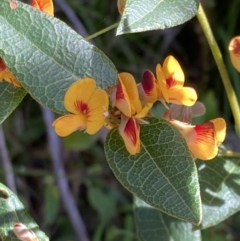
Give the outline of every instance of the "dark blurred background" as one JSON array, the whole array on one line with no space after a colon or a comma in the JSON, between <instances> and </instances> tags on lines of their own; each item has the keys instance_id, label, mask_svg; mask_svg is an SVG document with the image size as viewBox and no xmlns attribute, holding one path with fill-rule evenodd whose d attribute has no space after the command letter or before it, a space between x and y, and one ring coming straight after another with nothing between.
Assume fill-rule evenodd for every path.
<instances>
[{"instance_id":1,"label":"dark blurred background","mask_svg":"<svg viewBox=\"0 0 240 241\"><path fill-rule=\"evenodd\" d=\"M163 63L164 58L170 54L176 57L184 70L186 78L186 85L196 88L200 99L206 106L207 113L196 121L205 121L217 117L224 117L228 124L228 134L225 144L236 151L240 149L239 141L235 134L234 123L229 105L220 76L212 55L197 19L193 19L184 24L170 29L116 36L116 28L90 41L103 51L115 65L119 72L126 71L132 73L137 81L141 81L142 74L145 69L149 69L155 72L156 63ZM60 191L57 170L59 164L53 162L54 145L50 145L48 127L52 124L44 117L46 110L42 108L30 96L26 96L23 102L3 124L4 132L10 157L13 165L17 190L19 197L41 228L49 235L51 241L80 240L73 227L69 212L61 198L68 200L67 194ZM64 164L65 175L62 181L68 182L74 200L91 240L96 241L136 241L132 203L132 195L122 187L113 175L105 159L103 147L106 132L102 131L96 135L90 136L79 132L61 140L61 149L60 162ZM65 22L84 37L92 34L120 20L120 16L117 10L116 0L54 0L55 16ZM240 74L232 67L228 54L228 44L232 37L240 34L240 0L221 1L213 0L206 0L201 2L205 9L215 36L223 55L233 85L240 101ZM219 225L203 231L203 241L240 241L240 214L238 213ZM0 176L1 182L6 183L3 170Z\"/></svg>"}]
</instances>

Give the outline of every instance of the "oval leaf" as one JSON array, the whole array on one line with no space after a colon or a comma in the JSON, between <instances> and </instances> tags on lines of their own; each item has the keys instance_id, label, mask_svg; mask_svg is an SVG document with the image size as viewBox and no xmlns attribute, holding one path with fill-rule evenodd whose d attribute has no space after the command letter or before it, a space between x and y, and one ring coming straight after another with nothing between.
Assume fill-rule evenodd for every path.
<instances>
[{"instance_id":1,"label":"oval leaf","mask_svg":"<svg viewBox=\"0 0 240 241\"><path fill-rule=\"evenodd\" d=\"M83 77L92 77L97 81L98 87L105 89L107 87L115 84L117 77L117 72L111 61L98 49L86 41L78 34L61 21L27 5L19 2L17 8L11 10L9 0L1 0L0 7L0 45L1 55L10 69L19 80L28 93L41 104L51 109L56 112L62 113L66 113L63 103L64 94L71 83Z\"/></svg>"},{"instance_id":2,"label":"oval leaf","mask_svg":"<svg viewBox=\"0 0 240 241\"><path fill-rule=\"evenodd\" d=\"M27 213L23 205L19 200L15 194L2 184L0 182L0 208L1 206L0 213L0 226L1 240L6 241L17 241L19 240L13 232L13 227L16 222L20 222L24 224L29 229L33 231L37 236L39 240L40 241L47 241L50 239L41 231L40 231L38 226L34 221Z\"/></svg>"},{"instance_id":3,"label":"oval leaf","mask_svg":"<svg viewBox=\"0 0 240 241\"><path fill-rule=\"evenodd\" d=\"M163 212L175 217L192 223L197 224L201 221L201 205L197 169L184 139L180 133L167 121L154 118L149 118L149 125L141 125L141 152L136 155L131 155L127 152L124 144L119 134L117 129L111 130L108 135L105 144L105 153L110 166L116 176L123 186L135 195L147 203Z\"/></svg>"},{"instance_id":4,"label":"oval leaf","mask_svg":"<svg viewBox=\"0 0 240 241\"><path fill-rule=\"evenodd\" d=\"M136 32L142 32L152 30L160 29L164 29L179 25L189 20L195 16L199 5L200 0L160 0L127 0L126 6L119 25L117 31L117 35Z\"/></svg>"},{"instance_id":5,"label":"oval leaf","mask_svg":"<svg viewBox=\"0 0 240 241\"><path fill-rule=\"evenodd\" d=\"M143 201L135 197L134 213L137 232L138 236L141 241L158 241L162 240L181 241L201 241L201 234L200 230L192 231L192 224L184 222L169 216L165 214L150 206Z\"/></svg>"},{"instance_id":6,"label":"oval leaf","mask_svg":"<svg viewBox=\"0 0 240 241\"><path fill-rule=\"evenodd\" d=\"M219 157L217 157L212 160L208 162L199 162L199 179L201 192L202 202L203 218L201 224L198 228L204 229L211 226L215 225L220 222L221 222L240 210L240 165L240 159L234 159Z\"/></svg>"},{"instance_id":7,"label":"oval leaf","mask_svg":"<svg viewBox=\"0 0 240 241\"><path fill-rule=\"evenodd\" d=\"M26 94L26 91L22 88L17 88L13 86L13 85L6 82L1 82L0 85L0 124L12 113L15 108L19 105Z\"/></svg>"}]
</instances>

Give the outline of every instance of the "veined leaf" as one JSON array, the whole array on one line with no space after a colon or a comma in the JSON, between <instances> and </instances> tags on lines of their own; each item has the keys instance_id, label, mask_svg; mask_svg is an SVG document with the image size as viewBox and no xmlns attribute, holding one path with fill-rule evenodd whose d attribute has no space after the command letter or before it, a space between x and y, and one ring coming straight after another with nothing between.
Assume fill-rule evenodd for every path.
<instances>
[{"instance_id":1,"label":"veined leaf","mask_svg":"<svg viewBox=\"0 0 240 241\"><path fill-rule=\"evenodd\" d=\"M199 178L202 201L203 217L201 224L199 228L203 229L215 225L224 220L240 210L240 159L230 158L217 157L212 160L208 162L199 161L198 165L199 171Z\"/></svg>"},{"instance_id":2,"label":"veined leaf","mask_svg":"<svg viewBox=\"0 0 240 241\"><path fill-rule=\"evenodd\" d=\"M200 0L137 0L127 0L124 12L122 16L121 21L117 30L117 35L136 32L142 32L152 30L160 29L164 29L179 25L189 20L196 15L197 10Z\"/></svg>"},{"instance_id":3,"label":"veined leaf","mask_svg":"<svg viewBox=\"0 0 240 241\"><path fill-rule=\"evenodd\" d=\"M15 108L19 105L26 94L26 91L22 88L18 88L13 86L13 85L6 82L1 82L0 85L0 123L4 123L2 122L12 113Z\"/></svg>"},{"instance_id":4,"label":"veined leaf","mask_svg":"<svg viewBox=\"0 0 240 241\"><path fill-rule=\"evenodd\" d=\"M21 83L28 93L41 104L51 109L56 112L65 113L63 102L64 95L70 84L84 77L93 77L97 82L98 87L105 88L115 84L117 77L117 72L111 61L97 48L85 40L63 22L25 4L18 2L18 6L14 9L11 9L9 0L1 0L0 5L0 53L9 68Z\"/></svg>"},{"instance_id":5,"label":"veined leaf","mask_svg":"<svg viewBox=\"0 0 240 241\"><path fill-rule=\"evenodd\" d=\"M105 153L110 166L117 178L122 184L126 188L136 196L143 200L147 203L165 213L172 216L192 223L197 224L201 221L201 204L197 170L195 164L184 139L177 129L167 121L154 118L148 118L149 124L145 125L141 125L141 150L139 154L135 155L130 155L127 151L121 137L116 129L111 130L108 135L105 144Z\"/></svg>"},{"instance_id":6,"label":"veined leaf","mask_svg":"<svg viewBox=\"0 0 240 241\"><path fill-rule=\"evenodd\" d=\"M193 231L192 225L183 221L177 219L169 216L165 214L150 206L143 201L135 197L134 213L137 232L138 236L141 241L158 241L162 240L177 241L201 241L201 234L200 230Z\"/></svg>"},{"instance_id":7,"label":"veined leaf","mask_svg":"<svg viewBox=\"0 0 240 241\"><path fill-rule=\"evenodd\" d=\"M47 241L50 239L41 231L40 231L38 226L34 221L27 213L23 205L19 200L15 194L2 184L0 182L0 230L1 240L4 241L19 241L13 231L14 224L17 222L21 222L36 234L39 240L40 241Z\"/></svg>"}]
</instances>

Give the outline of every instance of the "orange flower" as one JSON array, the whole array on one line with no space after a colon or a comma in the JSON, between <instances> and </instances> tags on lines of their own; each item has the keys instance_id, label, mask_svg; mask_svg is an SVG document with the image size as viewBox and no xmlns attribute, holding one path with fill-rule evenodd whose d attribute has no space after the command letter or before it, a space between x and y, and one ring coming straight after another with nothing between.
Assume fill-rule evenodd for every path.
<instances>
[{"instance_id":1,"label":"orange flower","mask_svg":"<svg viewBox=\"0 0 240 241\"><path fill-rule=\"evenodd\" d=\"M156 67L157 83L162 94L161 99L164 102L170 103L169 102L180 105L192 106L196 101L197 100L197 96L196 92L193 88L187 87L183 87L183 86L185 79L184 74L177 60L172 56L169 56L164 60L163 67L159 64Z\"/></svg>"},{"instance_id":2,"label":"orange flower","mask_svg":"<svg viewBox=\"0 0 240 241\"><path fill-rule=\"evenodd\" d=\"M220 118L216 118L206 123L200 124L194 126L176 120L170 121L180 132L186 140L188 147L194 157L203 160L209 160L213 158L217 155L218 151L218 146L224 141L226 134L226 123L224 119Z\"/></svg>"},{"instance_id":3,"label":"orange flower","mask_svg":"<svg viewBox=\"0 0 240 241\"><path fill-rule=\"evenodd\" d=\"M0 60L0 81L4 80L12 84L16 87L20 87L21 86L19 81L16 79L12 73L7 67L3 59L1 57Z\"/></svg>"},{"instance_id":4,"label":"orange flower","mask_svg":"<svg viewBox=\"0 0 240 241\"><path fill-rule=\"evenodd\" d=\"M230 41L229 46L229 50L231 61L233 65L237 70L238 71L240 72L240 36L236 36L238 37L235 37Z\"/></svg>"},{"instance_id":5,"label":"orange flower","mask_svg":"<svg viewBox=\"0 0 240 241\"><path fill-rule=\"evenodd\" d=\"M67 111L68 111L74 114L68 114L58 118L54 121L53 125L57 134L63 137L68 135L75 131L86 129L87 134L95 134L105 123L105 114L108 108L109 103L107 94L104 90L96 89L96 83L94 79L89 78L85 78L72 84L65 94L64 101L64 105Z\"/></svg>"},{"instance_id":6,"label":"orange flower","mask_svg":"<svg viewBox=\"0 0 240 241\"><path fill-rule=\"evenodd\" d=\"M31 0L31 5L35 8L39 9L39 10L44 12L52 16L54 16L54 11L53 4L52 0Z\"/></svg>"}]
</instances>

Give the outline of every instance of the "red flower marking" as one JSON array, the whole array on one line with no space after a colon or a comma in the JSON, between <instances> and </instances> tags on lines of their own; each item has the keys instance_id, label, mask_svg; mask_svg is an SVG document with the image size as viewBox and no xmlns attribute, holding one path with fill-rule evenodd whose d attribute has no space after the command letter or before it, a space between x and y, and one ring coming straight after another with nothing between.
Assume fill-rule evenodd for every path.
<instances>
[{"instance_id":1,"label":"red flower marking","mask_svg":"<svg viewBox=\"0 0 240 241\"><path fill-rule=\"evenodd\" d=\"M140 127L139 125L134 118L129 118L128 122L126 124L125 129L124 131L129 138L135 147L137 144L137 142L138 138L137 133L139 133Z\"/></svg>"},{"instance_id":2,"label":"red flower marking","mask_svg":"<svg viewBox=\"0 0 240 241\"><path fill-rule=\"evenodd\" d=\"M148 70L146 70L143 75L142 82L142 86L144 90L145 93L148 94L152 92L154 88L154 82L155 80L153 74Z\"/></svg>"},{"instance_id":3,"label":"red flower marking","mask_svg":"<svg viewBox=\"0 0 240 241\"><path fill-rule=\"evenodd\" d=\"M88 104L84 102L80 101L76 101L75 104L76 109L82 113L87 115L88 113Z\"/></svg>"},{"instance_id":4,"label":"red flower marking","mask_svg":"<svg viewBox=\"0 0 240 241\"><path fill-rule=\"evenodd\" d=\"M212 122L208 122L206 123L200 124L195 126L194 129L196 131L197 135L196 142L201 141L205 141L207 137L208 138L215 139L215 133L214 124Z\"/></svg>"},{"instance_id":5,"label":"red flower marking","mask_svg":"<svg viewBox=\"0 0 240 241\"><path fill-rule=\"evenodd\" d=\"M118 81L116 93L116 98L117 102L119 100L124 100L125 98L123 91L123 87L120 81Z\"/></svg>"},{"instance_id":6,"label":"red flower marking","mask_svg":"<svg viewBox=\"0 0 240 241\"><path fill-rule=\"evenodd\" d=\"M176 83L175 79L171 76L167 78L166 79L166 83L169 89L173 87Z\"/></svg>"},{"instance_id":7,"label":"red flower marking","mask_svg":"<svg viewBox=\"0 0 240 241\"><path fill-rule=\"evenodd\" d=\"M3 71L7 68L2 58L0 58L0 71Z\"/></svg>"},{"instance_id":8,"label":"red flower marking","mask_svg":"<svg viewBox=\"0 0 240 241\"><path fill-rule=\"evenodd\" d=\"M236 55L240 55L240 40L236 38L237 39L234 39L232 47L233 49L233 53Z\"/></svg>"}]
</instances>

